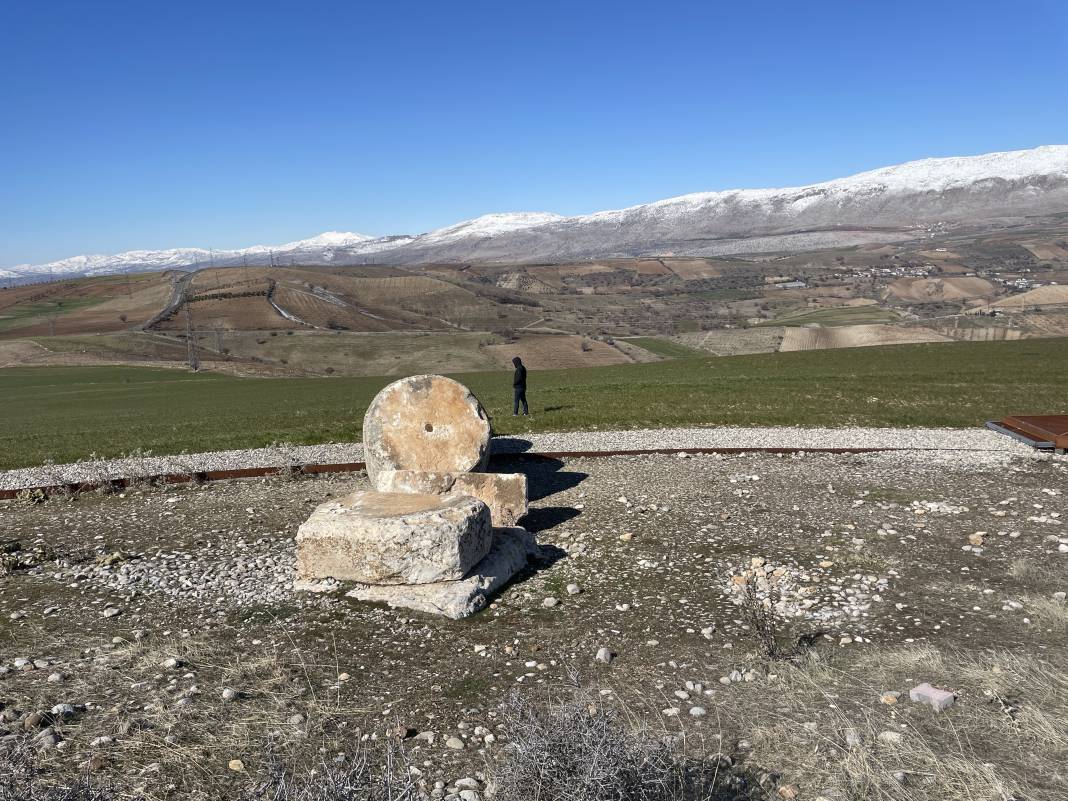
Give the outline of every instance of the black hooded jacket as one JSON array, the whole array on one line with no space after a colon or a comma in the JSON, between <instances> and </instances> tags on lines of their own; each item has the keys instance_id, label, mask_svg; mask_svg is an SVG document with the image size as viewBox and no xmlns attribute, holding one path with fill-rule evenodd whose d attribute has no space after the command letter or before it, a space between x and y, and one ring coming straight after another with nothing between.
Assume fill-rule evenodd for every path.
<instances>
[{"instance_id":1,"label":"black hooded jacket","mask_svg":"<svg viewBox=\"0 0 1068 801\"><path fill-rule=\"evenodd\" d=\"M526 384L527 370L518 357L516 357L512 360L515 367L513 382L513 387L516 389L526 390Z\"/></svg>"}]
</instances>

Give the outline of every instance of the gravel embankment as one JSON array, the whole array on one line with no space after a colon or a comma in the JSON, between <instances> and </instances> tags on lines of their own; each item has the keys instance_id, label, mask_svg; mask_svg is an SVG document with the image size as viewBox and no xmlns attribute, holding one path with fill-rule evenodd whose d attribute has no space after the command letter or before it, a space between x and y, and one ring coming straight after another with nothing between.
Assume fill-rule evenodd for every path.
<instances>
[{"instance_id":1,"label":"gravel embankment","mask_svg":"<svg viewBox=\"0 0 1068 801\"><path fill-rule=\"evenodd\" d=\"M886 448L926 452L932 459L982 464L1036 455L1035 451L1007 437L982 429L816 428L723 428L705 428L562 432L502 437L494 441L494 453L590 452L666 448ZM145 456L35 467L0 472L0 490L147 476L250 468L362 462L364 452L359 442L303 446L288 446L161 456Z\"/></svg>"}]
</instances>

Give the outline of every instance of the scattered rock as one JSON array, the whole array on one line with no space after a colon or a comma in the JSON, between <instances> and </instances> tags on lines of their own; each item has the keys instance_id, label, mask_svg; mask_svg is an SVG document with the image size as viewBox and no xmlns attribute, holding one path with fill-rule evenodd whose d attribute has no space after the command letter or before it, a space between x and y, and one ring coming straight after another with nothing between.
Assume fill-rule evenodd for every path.
<instances>
[{"instance_id":1,"label":"scattered rock","mask_svg":"<svg viewBox=\"0 0 1068 801\"><path fill-rule=\"evenodd\" d=\"M950 692L936 688L925 682L911 689L909 693L910 698L913 702L929 704L936 711L942 711L948 708L955 702L956 698L954 694Z\"/></svg>"}]
</instances>

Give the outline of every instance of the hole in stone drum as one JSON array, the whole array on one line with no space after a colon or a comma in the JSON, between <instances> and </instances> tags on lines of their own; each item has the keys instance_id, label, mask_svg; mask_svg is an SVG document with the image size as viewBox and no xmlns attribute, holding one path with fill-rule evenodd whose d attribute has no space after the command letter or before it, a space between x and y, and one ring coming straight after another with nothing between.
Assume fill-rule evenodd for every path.
<instances>
[{"instance_id":1,"label":"hole in stone drum","mask_svg":"<svg viewBox=\"0 0 1068 801\"><path fill-rule=\"evenodd\" d=\"M425 423L424 428L426 432L432 432L433 430L433 426L430 422L426 422L428 423Z\"/></svg>"}]
</instances>

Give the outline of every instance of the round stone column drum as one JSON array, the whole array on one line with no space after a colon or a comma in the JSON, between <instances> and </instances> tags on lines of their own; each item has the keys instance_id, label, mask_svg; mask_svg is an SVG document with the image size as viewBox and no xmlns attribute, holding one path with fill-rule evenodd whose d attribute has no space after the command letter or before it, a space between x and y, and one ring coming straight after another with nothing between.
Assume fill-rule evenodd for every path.
<instances>
[{"instance_id":1,"label":"round stone column drum","mask_svg":"<svg viewBox=\"0 0 1068 801\"><path fill-rule=\"evenodd\" d=\"M363 440L367 473L376 488L378 476L385 471L404 470L439 472L467 472L484 470L487 464L491 431L489 418L483 406L469 389L454 380L439 375L418 375L399 380L382 389L369 406L364 419Z\"/></svg>"}]
</instances>

